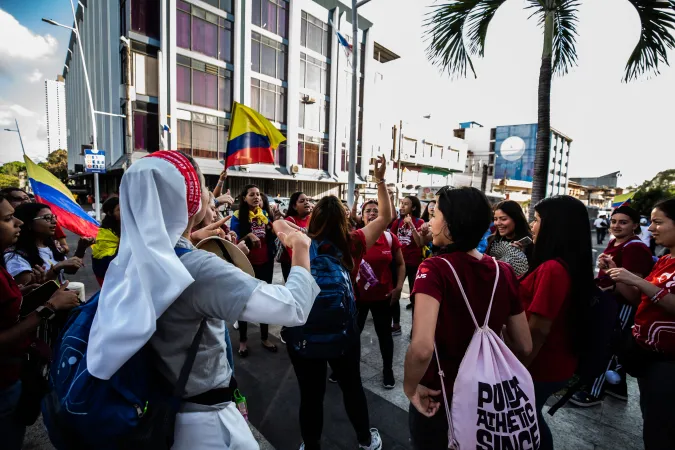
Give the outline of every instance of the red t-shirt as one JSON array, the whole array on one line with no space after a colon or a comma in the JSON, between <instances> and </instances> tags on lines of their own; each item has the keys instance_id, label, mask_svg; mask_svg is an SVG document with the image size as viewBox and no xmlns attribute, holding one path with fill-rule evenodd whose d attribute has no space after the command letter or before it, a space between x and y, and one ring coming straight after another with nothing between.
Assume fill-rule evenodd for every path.
<instances>
[{"instance_id":1,"label":"red t-shirt","mask_svg":"<svg viewBox=\"0 0 675 450\"><path fill-rule=\"evenodd\" d=\"M390 227L392 233L396 234L401 246L403 256L406 266L418 266L422 260L422 250L415 242L412 230L409 225L404 223L403 219L395 219L392 223ZM413 224L418 231L424 223L424 221L418 218L413 218Z\"/></svg>"},{"instance_id":2,"label":"red t-shirt","mask_svg":"<svg viewBox=\"0 0 675 450\"><path fill-rule=\"evenodd\" d=\"M308 228L310 217L308 214L304 219L297 216L293 216L285 217L284 221L285 220L290 222L305 230ZM292 257L292 250L286 248L281 257L281 262L290 264Z\"/></svg>"},{"instance_id":3,"label":"red t-shirt","mask_svg":"<svg viewBox=\"0 0 675 450\"><path fill-rule=\"evenodd\" d=\"M368 250L362 260L368 263L371 267L378 280L378 284L371 286L363 275L358 279L359 301L372 301L383 300L393 289L393 278L391 268L394 253L402 247L394 233L384 232L372 247ZM391 238L391 247L385 234L388 233Z\"/></svg>"},{"instance_id":4,"label":"red t-shirt","mask_svg":"<svg viewBox=\"0 0 675 450\"><path fill-rule=\"evenodd\" d=\"M352 283L356 287L356 277L357 277L360 265L366 253L366 245L365 236L362 230L358 229L360 230L355 230L350 233L351 241L350 248L350 252L353 260L354 266L350 274Z\"/></svg>"},{"instance_id":5,"label":"red t-shirt","mask_svg":"<svg viewBox=\"0 0 675 450\"><path fill-rule=\"evenodd\" d=\"M62 228L58 222L57 221L54 235L54 239L57 240L59 240L66 237L66 236Z\"/></svg>"},{"instance_id":6,"label":"red t-shirt","mask_svg":"<svg viewBox=\"0 0 675 450\"><path fill-rule=\"evenodd\" d=\"M651 251L637 236L619 245L614 245L616 240L612 238L604 252L604 254L612 256L613 261L616 263L617 267L621 267L631 272L636 273L645 278L650 272L653 266L653 261ZM612 280L607 276L604 270L600 270L595 283L602 288L611 287L613 284Z\"/></svg>"},{"instance_id":7,"label":"red t-shirt","mask_svg":"<svg viewBox=\"0 0 675 450\"><path fill-rule=\"evenodd\" d=\"M448 260L454 267L461 282L477 321L482 325L485 319L490 301L496 273L496 268L492 258L485 255L479 260L463 252L453 252L424 260L418 268L413 294L426 294L441 302L436 325L435 339L447 388L453 386L458 370L475 330L474 324L453 274L444 259ZM500 333L509 316L516 315L523 311L518 296L518 282L512 268L507 263L499 262L500 276L488 324L495 332ZM437 364L434 358L430 364L420 384L436 390L441 388Z\"/></svg>"},{"instance_id":8,"label":"red t-shirt","mask_svg":"<svg viewBox=\"0 0 675 450\"><path fill-rule=\"evenodd\" d=\"M567 312L570 304L571 280L568 272L563 264L556 260L550 260L543 263L532 272L520 279L520 296L523 308L527 311L528 319L533 312L554 322L547 338L534 361L530 365L529 369L534 381L548 382L563 381L572 377L577 367L577 357L573 351L572 340L567 327Z\"/></svg>"},{"instance_id":9,"label":"red t-shirt","mask_svg":"<svg viewBox=\"0 0 675 450\"><path fill-rule=\"evenodd\" d=\"M660 306L652 303L644 294L635 316L635 324L633 328L633 335L638 342L651 350L664 353L670 356L675 356L675 316L667 312ZM667 289L671 294L675 294L675 258L667 255L660 258L656 263L652 271L645 279L656 286Z\"/></svg>"},{"instance_id":10,"label":"red t-shirt","mask_svg":"<svg viewBox=\"0 0 675 450\"><path fill-rule=\"evenodd\" d=\"M19 321L19 316L22 299L22 295L18 286L12 276L8 273L4 267L0 266L0 331L4 331L16 325ZM8 387L19 380L20 372L20 363L9 363L7 364L0 364L0 390ZM30 339L27 339L20 345L15 346L6 353L0 353L0 359L9 358L14 358L22 356L30 344Z\"/></svg>"},{"instance_id":11,"label":"red t-shirt","mask_svg":"<svg viewBox=\"0 0 675 450\"><path fill-rule=\"evenodd\" d=\"M251 222L251 231L260 241L260 247L250 249L248 257L252 265L261 265L267 263L269 259L266 236L268 231L268 226L257 219L253 219Z\"/></svg>"}]
</instances>

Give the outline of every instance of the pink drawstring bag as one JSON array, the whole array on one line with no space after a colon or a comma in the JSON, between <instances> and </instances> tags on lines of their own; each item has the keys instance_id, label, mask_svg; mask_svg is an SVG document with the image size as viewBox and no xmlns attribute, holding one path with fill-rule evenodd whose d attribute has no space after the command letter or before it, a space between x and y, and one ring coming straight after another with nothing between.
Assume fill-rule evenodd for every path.
<instances>
[{"instance_id":1,"label":"pink drawstring bag","mask_svg":"<svg viewBox=\"0 0 675 450\"><path fill-rule=\"evenodd\" d=\"M493 258L496 268L496 275L492 295L483 326L479 326L458 276L452 264L444 258L454 276L476 328L473 336L460 365L453 389L452 408L448 404L443 373L436 348L434 349L440 375L445 409L448 421L448 448L458 450L518 449L537 450L540 445L540 435L536 412L534 386L529 372L510 350L498 335L488 327L490 313L500 274L499 264Z\"/></svg>"}]
</instances>

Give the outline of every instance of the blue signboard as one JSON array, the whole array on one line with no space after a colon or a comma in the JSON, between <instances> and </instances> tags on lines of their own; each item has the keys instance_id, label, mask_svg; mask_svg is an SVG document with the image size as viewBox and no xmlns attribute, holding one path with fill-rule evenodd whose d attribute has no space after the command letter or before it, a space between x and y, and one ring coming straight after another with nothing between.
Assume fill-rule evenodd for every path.
<instances>
[{"instance_id":1,"label":"blue signboard","mask_svg":"<svg viewBox=\"0 0 675 450\"><path fill-rule=\"evenodd\" d=\"M496 126L495 145L496 159L494 177L497 179L504 179L526 181L530 182L533 180L534 164L536 149L536 144L537 124L526 124L528 125Z\"/></svg>"},{"instance_id":2,"label":"blue signboard","mask_svg":"<svg viewBox=\"0 0 675 450\"><path fill-rule=\"evenodd\" d=\"M85 149L85 173L98 173L102 174L106 173L105 150L89 149Z\"/></svg>"}]
</instances>

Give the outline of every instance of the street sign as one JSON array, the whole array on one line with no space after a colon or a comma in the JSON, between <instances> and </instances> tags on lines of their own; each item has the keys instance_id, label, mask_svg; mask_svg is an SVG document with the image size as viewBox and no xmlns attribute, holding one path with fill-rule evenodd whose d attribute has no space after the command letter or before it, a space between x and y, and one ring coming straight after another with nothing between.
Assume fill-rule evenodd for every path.
<instances>
[{"instance_id":1,"label":"street sign","mask_svg":"<svg viewBox=\"0 0 675 450\"><path fill-rule=\"evenodd\" d=\"M105 162L105 150L89 149L85 149L85 173L106 173Z\"/></svg>"}]
</instances>

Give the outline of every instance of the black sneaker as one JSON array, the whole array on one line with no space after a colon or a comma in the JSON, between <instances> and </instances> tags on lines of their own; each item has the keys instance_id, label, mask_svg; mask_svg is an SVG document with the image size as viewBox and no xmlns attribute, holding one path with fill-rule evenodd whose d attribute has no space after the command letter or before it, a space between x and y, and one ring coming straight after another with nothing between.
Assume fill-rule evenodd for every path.
<instances>
[{"instance_id":1,"label":"black sneaker","mask_svg":"<svg viewBox=\"0 0 675 450\"><path fill-rule=\"evenodd\" d=\"M336 377L334 373L330 373L332 374L328 377L328 381L331 383L335 383L334 384L338 382Z\"/></svg>"},{"instance_id":2,"label":"black sneaker","mask_svg":"<svg viewBox=\"0 0 675 450\"><path fill-rule=\"evenodd\" d=\"M569 401L573 404L580 407L590 407L602 404L602 400L600 398L593 396L588 393L584 391L580 391L575 393Z\"/></svg>"},{"instance_id":3,"label":"black sneaker","mask_svg":"<svg viewBox=\"0 0 675 450\"><path fill-rule=\"evenodd\" d=\"M394 376L393 371L383 372L383 387L388 390L394 389L396 382Z\"/></svg>"},{"instance_id":4,"label":"black sneaker","mask_svg":"<svg viewBox=\"0 0 675 450\"><path fill-rule=\"evenodd\" d=\"M628 399L627 385L624 380L623 382L617 385L612 385L607 382L606 387L605 393L619 400L625 401L629 400Z\"/></svg>"},{"instance_id":5,"label":"black sneaker","mask_svg":"<svg viewBox=\"0 0 675 450\"><path fill-rule=\"evenodd\" d=\"M396 326L392 326L391 328L391 332L392 336L398 336L402 334L401 327L402 326L398 325Z\"/></svg>"},{"instance_id":6,"label":"black sneaker","mask_svg":"<svg viewBox=\"0 0 675 450\"><path fill-rule=\"evenodd\" d=\"M407 310L411 310L413 307L412 303L410 303L406 305L405 309Z\"/></svg>"}]
</instances>

